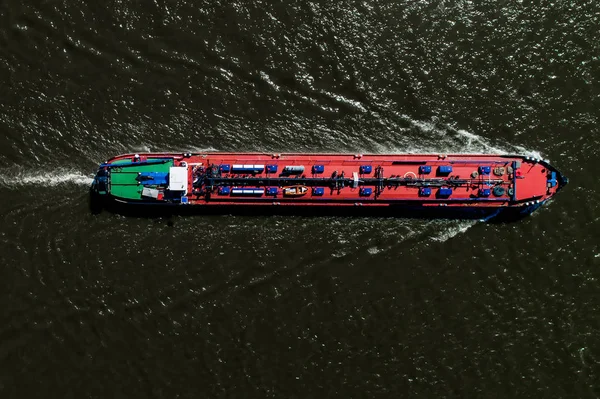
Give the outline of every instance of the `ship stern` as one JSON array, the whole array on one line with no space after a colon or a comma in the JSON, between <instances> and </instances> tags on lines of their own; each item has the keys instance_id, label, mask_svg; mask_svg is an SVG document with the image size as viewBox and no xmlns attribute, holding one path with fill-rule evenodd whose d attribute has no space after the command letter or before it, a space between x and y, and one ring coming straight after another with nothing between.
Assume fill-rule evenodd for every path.
<instances>
[{"instance_id":1,"label":"ship stern","mask_svg":"<svg viewBox=\"0 0 600 399\"><path fill-rule=\"evenodd\" d=\"M100 213L104 207L105 202L108 195L108 176L106 168L99 168L94 178L90 187L90 194L89 203L91 212L95 214Z\"/></svg>"}]
</instances>

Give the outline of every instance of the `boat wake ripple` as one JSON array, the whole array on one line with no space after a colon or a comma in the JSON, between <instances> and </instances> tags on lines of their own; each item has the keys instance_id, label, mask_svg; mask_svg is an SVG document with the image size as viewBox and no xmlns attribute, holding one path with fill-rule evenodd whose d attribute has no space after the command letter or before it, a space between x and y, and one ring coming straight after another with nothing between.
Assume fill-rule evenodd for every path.
<instances>
[{"instance_id":1,"label":"boat wake ripple","mask_svg":"<svg viewBox=\"0 0 600 399\"><path fill-rule=\"evenodd\" d=\"M31 171L9 170L5 169L0 171L0 187L12 188L16 188L29 185L33 185L44 184L44 186L56 186L66 184L89 185L93 182L93 175L85 175L77 171L61 169L50 171L52 172L37 170L39 171Z\"/></svg>"},{"instance_id":2,"label":"boat wake ripple","mask_svg":"<svg viewBox=\"0 0 600 399\"><path fill-rule=\"evenodd\" d=\"M401 136L400 142L393 145L377 145L379 153L454 153L477 153L500 154L515 154L543 158L541 154L537 151L503 141L494 140L450 125L413 119L408 115L392 112L397 119L406 123L418 132L417 134L404 132ZM398 125L394 127L395 122L391 120L389 129L401 131L405 130Z\"/></svg>"},{"instance_id":3,"label":"boat wake ripple","mask_svg":"<svg viewBox=\"0 0 600 399\"><path fill-rule=\"evenodd\" d=\"M464 233L479 222L475 220L460 220L458 221L444 221L444 225L442 229L434 234L430 238L431 240L437 242L444 242L456 236Z\"/></svg>"}]
</instances>

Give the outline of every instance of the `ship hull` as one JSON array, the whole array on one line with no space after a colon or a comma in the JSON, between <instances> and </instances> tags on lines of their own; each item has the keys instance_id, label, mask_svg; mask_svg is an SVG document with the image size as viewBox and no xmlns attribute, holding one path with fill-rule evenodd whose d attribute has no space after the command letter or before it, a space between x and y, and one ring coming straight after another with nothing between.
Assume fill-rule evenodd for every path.
<instances>
[{"instance_id":1,"label":"ship hull","mask_svg":"<svg viewBox=\"0 0 600 399\"><path fill-rule=\"evenodd\" d=\"M90 211L95 214L105 211L130 217L161 217L184 216L232 215L241 216L320 216L355 217L391 217L417 219L450 219L481 220L493 222L506 222L519 220L529 215L544 204L540 203L532 206L525 206L521 208L491 208L465 207L448 209L419 206L408 204L395 204L384 207L320 206L309 206L300 204L292 206L219 205L213 206L181 206L173 204L168 205L140 202L126 202L110 197L98 197L92 193L90 204Z\"/></svg>"},{"instance_id":2,"label":"ship hull","mask_svg":"<svg viewBox=\"0 0 600 399\"><path fill-rule=\"evenodd\" d=\"M291 154L246 154L226 153L186 154L161 153L157 154L125 154L101 164L91 189L91 208L95 213L104 208L121 214L138 215L209 214L350 215L499 220L516 220L528 215L547 202L567 183L567 179L545 161L521 156L477 155L429 155ZM295 194L289 197L290 188Z\"/></svg>"}]
</instances>

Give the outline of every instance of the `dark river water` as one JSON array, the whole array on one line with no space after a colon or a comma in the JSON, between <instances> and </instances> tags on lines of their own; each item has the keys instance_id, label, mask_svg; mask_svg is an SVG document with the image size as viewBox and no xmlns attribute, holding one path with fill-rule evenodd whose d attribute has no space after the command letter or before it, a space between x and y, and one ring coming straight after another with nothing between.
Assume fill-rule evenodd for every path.
<instances>
[{"instance_id":1,"label":"dark river water","mask_svg":"<svg viewBox=\"0 0 600 399\"><path fill-rule=\"evenodd\" d=\"M181 0L41 1L3 0L0 4L0 396L4 398L50 397L63 398L324 398L599 398L600 391L600 1L534 0L201 1ZM523 221L507 224L393 218L280 216L179 216L170 220L89 213L87 191L97 164L120 152L162 151L473 152L532 154L548 159L572 181L550 204Z\"/></svg>"}]
</instances>

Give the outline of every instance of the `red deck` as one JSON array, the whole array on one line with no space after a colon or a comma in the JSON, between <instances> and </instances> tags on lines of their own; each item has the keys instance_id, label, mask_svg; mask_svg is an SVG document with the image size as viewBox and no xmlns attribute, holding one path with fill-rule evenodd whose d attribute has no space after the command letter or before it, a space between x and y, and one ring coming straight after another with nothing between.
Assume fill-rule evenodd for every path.
<instances>
[{"instance_id":1,"label":"red deck","mask_svg":"<svg viewBox=\"0 0 600 399\"><path fill-rule=\"evenodd\" d=\"M558 173L545 162L537 159L515 156L487 155L411 155L309 154L209 153L200 154L148 153L134 159L135 153L112 158L105 166L117 161L130 160L135 163L169 158L174 160L174 166L187 168L187 190L181 194L182 202L192 205L294 205L298 204L321 206L385 206L395 203L414 203L420 206L485 207L514 207L543 202L553 195L562 185L556 182ZM285 195L284 189L291 186L307 187L306 193L301 195ZM157 186L161 194L155 201L172 201L165 191L166 187Z\"/></svg>"}]
</instances>

